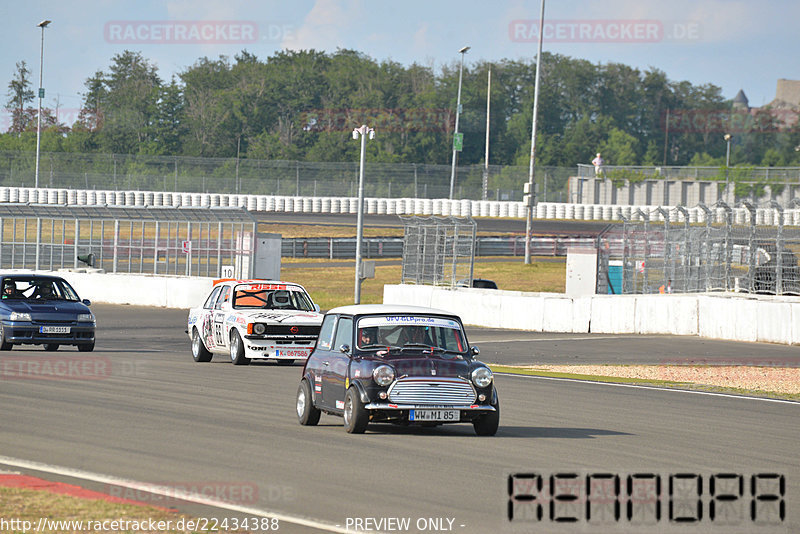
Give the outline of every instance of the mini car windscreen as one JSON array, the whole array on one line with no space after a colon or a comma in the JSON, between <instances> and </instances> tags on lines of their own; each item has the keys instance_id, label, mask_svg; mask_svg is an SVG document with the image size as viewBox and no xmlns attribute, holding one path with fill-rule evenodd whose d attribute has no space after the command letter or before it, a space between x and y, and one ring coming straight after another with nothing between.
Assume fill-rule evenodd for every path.
<instances>
[{"instance_id":1,"label":"mini car windscreen","mask_svg":"<svg viewBox=\"0 0 800 534\"><path fill-rule=\"evenodd\" d=\"M435 347L449 351L464 352L468 349L460 323L455 320L442 317L408 316L387 315L362 317L358 322L357 339L357 347L363 349L386 347L403 347L424 346Z\"/></svg>"},{"instance_id":2,"label":"mini car windscreen","mask_svg":"<svg viewBox=\"0 0 800 534\"><path fill-rule=\"evenodd\" d=\"M71 286L63 280L58 279L30 278L15 277L13 278L4 278L2 285L2 293L0 293L0 298L5 299L18 299L35 301L54 300L60 300L79 301L79 297Z\"/></svg>"},{"instance_id":3,"label":"mini car windscreen","mask_svg":"<svg viewBox=\"0 0 800 534\"><path fill-rule=\"evenodd\" d=\"M234 309L259 309L315 311L313 303L306 293L300 287L283 284L239 284L235 286L232 305Z\"/></svg>"}]
</instances>

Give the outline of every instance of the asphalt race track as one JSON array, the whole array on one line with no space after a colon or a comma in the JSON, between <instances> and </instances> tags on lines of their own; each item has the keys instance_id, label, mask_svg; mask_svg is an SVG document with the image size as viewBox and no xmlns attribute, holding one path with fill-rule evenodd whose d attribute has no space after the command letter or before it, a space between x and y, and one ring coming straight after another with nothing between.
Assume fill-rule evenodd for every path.
<instances>
[{"instance_id":1,"label":"asphalt race track","mask_svg":"<svg viewBox=\"0 0 800 534\"><path fill-rule=\"evenodd\" d=\"M467 424L417 429L372 425L364 435L346 435L338 418L323 415L318 428L298 425L293 405L301 367L260 364L236 368L217 355L210 364L193 363L185 330L186 311L94 304L98 324L97 349L90 354L66 347L53 354L36 347L18 347L0 354L0 468L59 478L10 461L18 459L161 485L210 487L242 507L283 514L279 532L495 532L800 532L799 403L500 375L495 377L502 403L501 427L496 437L478 438ZM796 348L662 336L605 336L544 334L468 328L471 343L481 346L484 361L510 363L658 362L677 358L766 359L797 366ZM525 512L536 508L517 500L515 521L508 521L509 475L535 474L547 477L569 473L620 475L624 494L627 474L644 484L662 476L660 520L654 524L647 506L633 509L633 519L599 525L586 520L586 503L561 501L553 508L544 503L542 520ZM710 520L710 476L719 474L742 475L742 497L717 504L715 520ZM675 479L673 500L688 499L680 486L703 480L701 520L678 525L668 522L669 514L689 520L697 513L696 505L669 507L666 499ZM243 513L181 503L178 508L200 516L227 517ZM72 480L106 492L118 491L104 482ZM750 515L750 504L756 503L757 519L777 523L757 526ZM578 517L575 524L559 523L549 517ZM514 485L515 495L527 495L532 486ZM722 503L740 515L720 515ZM780 479L770 475L784 475L785 493L780 497ZM756 498L751 497L751 482L756 482ZM782 503L786 519L777 520Z\"/></svg>"}]
</instances>

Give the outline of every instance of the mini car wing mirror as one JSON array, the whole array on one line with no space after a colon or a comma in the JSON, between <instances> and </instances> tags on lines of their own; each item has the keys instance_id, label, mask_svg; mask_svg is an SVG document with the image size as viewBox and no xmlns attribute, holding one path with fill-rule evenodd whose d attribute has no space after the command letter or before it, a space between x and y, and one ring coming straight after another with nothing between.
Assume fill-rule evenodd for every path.
<instances>
[{"instance_id":1,"label":"mini car wing mirror","mask_svg":"<svg viewBox=\"0 0 800 534\"><path fill-rule=\"evenodd\" d=\"M340 352L344 353L346 354L350 352L350 346L346 344L344 344L339 347Z\"/></svg>"},{"instance_id":2,"label":"mini car wing mirror","mask_svg":"<svg viewBox=\"0 0 800 534\"><path fill-rule=\"evenodd\" d=\"M83 299L82 302L84 305L89 306L91 305L91 301L88 299Z\"/></svg>"},{"instance_id":3,"label":"mini car wing mirror","mask_svg":"<svg viewBox=\"0 0 800 534\"><path fill-rule=\"evenodd\" d=\"M477 356L480 354L480 349L476 346L472 346L470 350L470 351L472 355Z\"/></svg>"},{"instance_id":4,"label":"mini car wing mirror","mask_svg":"<svg viewBox=\"0 0 800 534\"><path fill-rule=\"evenodd\" d=\"M319 305L315 303L314 306L315 311L319 313L320 311L320 307Z\"/></svg>"}]
</instances>

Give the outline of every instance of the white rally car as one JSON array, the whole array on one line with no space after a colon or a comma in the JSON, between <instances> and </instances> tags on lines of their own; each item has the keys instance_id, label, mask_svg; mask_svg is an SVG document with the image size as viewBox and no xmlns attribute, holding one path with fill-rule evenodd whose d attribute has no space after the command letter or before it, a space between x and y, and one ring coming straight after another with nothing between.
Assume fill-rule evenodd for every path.
<instances>
[{"instance_id":1,"label":"white rally car","mask_svg":"<svg viewBox=\"0 0 800 534\"><path fill-rule=\"evenodd\" d=\"M192 354L195 362L209 362L214 354L228 354L233 364L240 365L249 364L251 359L270 359L282 364L290 364L294 361L307 359L314 346L319 333L323 315L303 287L297 284L271 280L222 280L217 282L202 306L189 310L187 331L192 341Z\"/></svg>"}]
</instances>

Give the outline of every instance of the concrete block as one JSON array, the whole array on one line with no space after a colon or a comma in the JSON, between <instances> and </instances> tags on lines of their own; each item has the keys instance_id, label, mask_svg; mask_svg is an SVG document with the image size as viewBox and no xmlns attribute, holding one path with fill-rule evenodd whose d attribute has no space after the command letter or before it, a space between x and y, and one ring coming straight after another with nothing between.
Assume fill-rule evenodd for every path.
<instances>
[{"instance_id":1,"label":"concrete block","mask_svg":"<svg viewBox=\"0 0 800 534\"><path fill-rule=\"evenodd\" d=\"M548 295L543 298L543 331L550 332L572 332L573 326L573 299L565 296L561 297Z\"/></svg>"},{"instance_id":2,"label":"concrete block","mask_svg":"<svg viewBox=\"0 0 800 534\"><path fill-rule=\"evenodd\" d=\"M633 333L635 329L635 316L636 296L630 295L595 295L592 299L590 329L591 333Z\"/></svg>"},{"instance_id":3,"label":"concrete block","mask_svg":"<svg viewBox=\"0 0 800 534\"><path fill-rule=\"evenodd\" d=\"M792 306L789 302L760 300L755 303L757 322L757 341L775 343L792 344L793 340L792 323Z\"/></svg>"}]
</instances>

